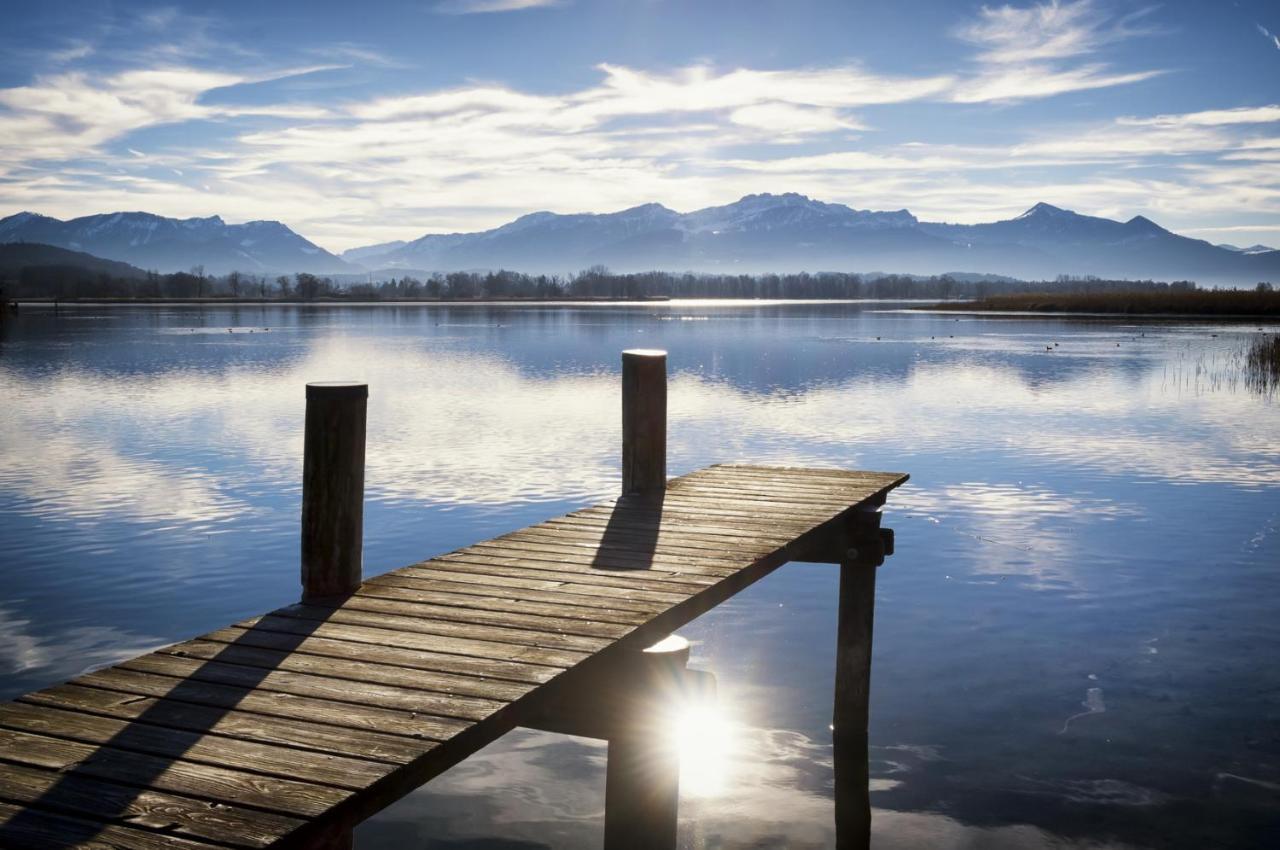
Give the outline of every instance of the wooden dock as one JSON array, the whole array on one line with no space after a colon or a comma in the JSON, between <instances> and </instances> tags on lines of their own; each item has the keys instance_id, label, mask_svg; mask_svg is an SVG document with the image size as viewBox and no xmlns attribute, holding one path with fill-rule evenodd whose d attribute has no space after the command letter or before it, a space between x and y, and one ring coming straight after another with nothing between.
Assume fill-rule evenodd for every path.
<instances>
[{"instance_id":1,"label":"wooden dock","mask_svg":"<svg viewBox=\"0 0 1280 850\"><path fill-rule=\"evenodd\" d=\"M641 383L624 410L628 495L360 582L359 511L350 501L363 495L364 395L347 388L322 388L340 409L309 404L303 528L303 601L20 698L0 708L0 846L19 848L236 848L349 846L351 827L519 725L582 731L611 739L609 794L619 797L624 779L615 779L613 740L627 737L609 713L601 681L637 680L636 658L682 626L792 559L836 562L851 571L840 622L858 632L841 649L852 728L859 724L865 762L866 700L874 568L886 550L877 509L905 474L717 465L669 481L654 467L665 452L665 364L662 360L661 435L655 432L656 377L623 376Z\"/></svg>"}]
</instances>

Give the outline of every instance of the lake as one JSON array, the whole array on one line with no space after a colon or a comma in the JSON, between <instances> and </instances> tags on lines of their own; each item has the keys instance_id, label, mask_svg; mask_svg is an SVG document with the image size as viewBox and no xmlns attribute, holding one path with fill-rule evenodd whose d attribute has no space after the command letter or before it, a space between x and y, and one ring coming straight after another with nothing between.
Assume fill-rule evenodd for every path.
<instances>
[{"instance_id":1,"label":"lake","mask_svg":"<svg viewBox=\"0 0 1280 850\"><path fill-rule=\"evenodd\" d=\"M0 695L6 698L296 600L304 383L353 379L369 383L365 575L379 573L612 496L619 487L619 350L636 347L669 349L671 475L720 461L909 471L912 481L891 495L883 522L896 530L897 552L879 569L870 733L876 847L1272 847L1280 830L1280 426L1276 401L1248 390L1235 367L1256 325L911 313L887 303L677 303L605 305L30 307L0 327ZM720 696L715 712L685 737L680 845L690 848L833 847L830 723L834 659L836 567L791 563L680 631L695 644L691 666L716 673ZM605 747L595 741L517 730L361 826L359 848L598 848L602 831Z\"/></svg>"}]
</instances>

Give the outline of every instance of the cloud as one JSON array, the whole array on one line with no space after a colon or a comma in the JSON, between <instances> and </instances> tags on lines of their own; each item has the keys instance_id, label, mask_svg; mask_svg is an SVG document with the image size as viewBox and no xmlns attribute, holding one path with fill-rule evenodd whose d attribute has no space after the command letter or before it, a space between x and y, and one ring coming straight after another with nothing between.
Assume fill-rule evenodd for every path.
<instances>
[{"instance_id":1,"label":"cloud","mask_svg":"<svg viewBox=\"0 0 1280 850\"><path fill-rule=\"evenodd\" d=\"M829 108L799 106L783 102L772 102L741 107L729 113L729 120L736 125L773 131L785 135L803 135L841 130L856 130L867 128L856 120L844 117L837 111Z\"/></svg>"},{"instance_id":2,"label":"cloud","mask_svg":"<svg viewBox=\"0 0 1280 850\"><path fill-rule=\"evenodd\" d=\"M1047 97L1071 92L1113 87L1139 82L1159 76L1163 71L1157 70L1110 74L1102 64L1091 64L1067 70L1056 70L1043 66L1001 66L962 81L953 91L952 100L958 103L973 103L1013 101Z\"/></svg>"},{"instance_id":3,"label":"cloud","mask_svg":"<svg viewBox=\"0 0 1280 850\"><path fill-rule=\"evenodd\" d=\"M1257 28L1262 35L1271 42L1272 42L1277 49L1280 50L1280 35L1273 34L1265 27L1261 24L1256 24Z\"/></svg>"},{"instance_id":4,"label":"cloud","mask_svg":"<svg viewBox=\"0 0 1280 850\"><path fill-rule=\"evenodd\" d=\"M960 81L952 95L954 102L969 103L1013 101L1136 83L1159 75L1162 71L1111 72L1105 63L1094 62L1067 68L1064 62L1098 52L1103 46L1153 31L1131 26L1133 21L1151 11L1147 9L1118 19L1099 10L1091 0L1062 3L1056 1L1024 8L1010 6L982 7L977 20L954 31L957 37L979 48L975 57L979 70Z\"/></svg>"},{"instance_id":5,"label":"cloud","mask_svg":"<svg viewBox=\"0 0 1280 850\"><path fill-rule=\"evenodd\" d=\"M565 0L442 0L435 5L434 10L438 13L456 15L487 13L493 13L559 6L564 4Z\"/></svg>"},{"instance_id":6,"label":"cloud","mask_svg":"<svg viewBox=\"0 0 1280 850\"><path fill-rule=\"evenodd\" d=\"M981 48L978 59L985 62L1004 64L1015 64L1072 57L1095 50L1101 44L1117 36L1102 29L1104 19L1088 0L1081 0L1063 5L1055 1L1048 4L1024 8L1009 6L981 8L979 20L956 30L957 36Z\"/></svg>"},{"instance_id":7,"label":"cloud","mask_svg":"<svg viewBox=\"0 0 1280 850\"><path fill-rule=\"evenodd\" d=\"M0 164L65 159L96 153L106 143L133 132L158 125L241 116L268 116L298 119L323 118L328 112L322 108L296 105L204 104L200 98L213 91L233 86L260 83L313 72L321 67L307 67L253 76L187 67L165 67L98 76L76 70L37 78L28 86L0 89Z\"/></svg>"},{"instance_id":8,"label":"cloud","mask_svg":"<svg viewBox=\"0 0 1280 850\"><path fill-rule=\"evenodd\" d=\"M1267 105L1259 107L1246 107L1203 111L1191 113L1158 115L1150 118L1141 118L1127 117L1118 119L1118 123L1135 126L1161 126L1165 127L1186 126L1218 126L1236 124L1270 123L1280 121L1280 105Z\"/></svg>"}]
</instances>

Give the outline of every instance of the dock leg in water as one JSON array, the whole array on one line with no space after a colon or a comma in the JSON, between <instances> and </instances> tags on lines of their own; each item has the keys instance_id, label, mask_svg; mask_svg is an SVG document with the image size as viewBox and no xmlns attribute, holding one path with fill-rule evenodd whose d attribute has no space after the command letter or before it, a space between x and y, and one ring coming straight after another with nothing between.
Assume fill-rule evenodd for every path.
<instances>
[{"instance_id":1,"label":"dock leg in water","mask_svg":"<svg viewBox=\"0 0 1280 850\"><path fill-rule=\"evenodd\" d=\"M865 511L856 516L849 529L850 547L840 561L835 693L832 729L835 782L835 814L837 846L841 850L862 850L870 846L871 814L869 796L868 736L870 682L876 571L886 552L885 538L879 530L879 512Z\"/></svg>"},{"instance_id":2,"label":"dock leg in water","mask_svg":"<svg viewBox=\"0 0 1280 850\"><path fill-rule=\"evenodd\" d=\"M669 850L676 847L680 764L678 747L671 729L675 706L678 702L689 656L689 641L674 635L631 657L635 668L629 671L624 692L618 695L623 704L614 728L608 735L604 850Z\"/></svg>"}]
</instances>

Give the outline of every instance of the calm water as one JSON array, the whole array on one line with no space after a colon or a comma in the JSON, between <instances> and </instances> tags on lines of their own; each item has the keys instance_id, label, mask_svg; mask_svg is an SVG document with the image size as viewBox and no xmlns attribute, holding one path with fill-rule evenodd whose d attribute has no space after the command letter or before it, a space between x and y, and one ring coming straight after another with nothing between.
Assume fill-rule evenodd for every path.
<instances>
[{"instance_id":1,"label":"calm water","mask_svg":"<svg viewBox=\"0 0 1280 850\"><path fill-rule=\"evenodd\" d=\"M891 498L884 523L897 531L898 553L879 570L871 735L877 847L1272 847L1280 830L1280 404L1248 392L1231 369L1250 327L905 314L875 304L660 306L288 308L30 308L0 329L0 695L8 697L295 600L304 382L352 378L370 383L365 572L374 574L610 496L618 487L618 351L631 346L670 349L670 470L675 474L721 460L910 471L913 480ZM695 642L693 665L718 675L720 704L688 740L680 841L688 848L830 847L833 843L830 732L836 569L792 563L680 632ZM588 740L517 731L368 822L357 832L360 848L598 848L602 832L604 747Z\"/></svg>"}]
</instances>

